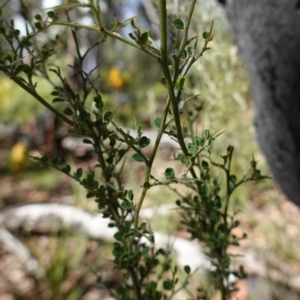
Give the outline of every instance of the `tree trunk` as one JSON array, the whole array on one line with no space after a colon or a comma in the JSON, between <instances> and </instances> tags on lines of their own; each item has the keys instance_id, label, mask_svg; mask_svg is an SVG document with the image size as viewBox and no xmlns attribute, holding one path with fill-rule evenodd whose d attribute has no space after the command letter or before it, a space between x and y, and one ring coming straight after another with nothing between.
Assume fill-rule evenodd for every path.
<instances>
[{"instance_id":1,"label":"tree trunk","mask_svg":"<svg viewBox=\"0 0 300 300\"><path fill-rule=\"evenodd\" d=\"M300 12L298 0L227 0L225 5L233 38L237 45L248 72L255 104L255 123L257 135L260 146L266 157L269 165L280 187L290 200L300 207Z\"/></svg>"}]
</instances>

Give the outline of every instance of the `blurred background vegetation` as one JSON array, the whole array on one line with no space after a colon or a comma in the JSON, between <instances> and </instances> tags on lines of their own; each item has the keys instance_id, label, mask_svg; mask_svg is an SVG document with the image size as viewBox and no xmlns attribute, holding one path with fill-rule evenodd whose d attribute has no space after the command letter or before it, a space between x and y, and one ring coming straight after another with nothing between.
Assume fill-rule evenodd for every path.
<instances>
[{"instance_id":1,"label":"blurred background vegetation","mask_svg":"<svg viewBox=\"0 0 300 300\"><path fill-rule=\"evenodd\" d=\"M12 205L36 202L67 202L94 213L97 207L93 202L84 198L85 194L81 188L56 171L41 168L31 161L24 152L34 153L38 151L47 152L52 156L61 155L72 164L86 168L93 163L93 154L85 152L81 154L69 152L62 148L61 142L67 134L67 129L38 103L7 78L0 73L0 187L0 208L4 209ZM231 40L225 15L221 7L213 0L203 0L198 3L192 26L195 36L208 29L214 19L214 40L209 51L195 64L187 80L186 96L200 93L199 100L204 106L197 128L199 132L208 129L213 133L224 132L216 141L214 152L217 157L229 144L235 147L234 167L237 174L242 174L248 167L253 154L264 173L269 172L264 159L256 145L253 123L253 103L245 69ZM97 283L98 271L110 281L112 287L118 283L118 275L113 273L109 264L109 245L68 233L53 233L50 237L22 231L18 233L47 271L44 279L30 281L30 288L22 287L2 274L9 265L9 254L2 250L3 263L0 267L1 277L5 278L6 284L0 286L0 299L100 299ZM113 40L108 40L92 51L90 59L86 63L87 70L99 62L99 87L106 105L114 112L117 123L133 129L136 123L142 124L143 128L156 130L151 120L160 115L163 108L160 103L165 98L165 91L160 81L162 76L158 65L143 53ZM270 179L255 185L247 184L235 193L233 209L240 211L242 227L250 237L243 247L257 248L265 259L270 258L270 267L276 267L274 260L284 261L299 271L299 237L297 240L297 216L291 217L295 210L292 204L284 201L284 197ZM114 15L121 20L137 15L136 22L143 30L151 27L154 37L158 39L154 11L144 4L151 1L126 0L118 1L101 0L108 25ZM74 45L68 40L63 43L56 41L56 35L67 36L65 28L55 28L55 32L46 32L37 37L42 49L48 34L57 49L57 54L51 58L53 65L69 64L75 66ZM16 27L22 26L24 20L23 1L9 1L2 14L7 18L15 18ZM176 195L171 191L162 191L157 188L150 191L145 205L152 206L176 201ZM169 219L156 218L153 229L178 234L181 229L176 217L172 213ZM127 181L136 189L139 185L139 172L143 172L138 164L132 164L129 170L125 170ZM187 1L175 1L170 1L170 21L173 15L185 16ZM26 0L30 14L44 13L50 2ZM38 87L43 97L50 102L52 88L48 81L38 77ZM80 37L83 46L96 42L97 35L81 30ZM157 171L162 173L171 155L162 153L156 163ZM80 22L89 23L89 10L79 9L74 16ZM65 72L75 88L81 83L70 67ZM281 299L282 291L272 286L273 299ZM129 33L129 27L121 30L123 35ZM61 4L58 0L53 2L53 6Z\"/></svg>"}]
</instances>

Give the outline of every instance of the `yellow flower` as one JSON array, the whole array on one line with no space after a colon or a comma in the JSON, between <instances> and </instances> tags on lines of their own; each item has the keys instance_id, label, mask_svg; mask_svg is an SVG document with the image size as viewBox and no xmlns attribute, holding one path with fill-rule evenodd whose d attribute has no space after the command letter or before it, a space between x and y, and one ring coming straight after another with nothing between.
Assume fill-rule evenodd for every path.
<instances>
[{"instance_id":1,"label":"yellow flower","mask_svg":"<svg viewBox=\"0 0 300 300\"><path fill-rule=\"evenodd\" d=\"M108 82L111 87L118 89L120 89L124 84L125 83L123 77L122 79L122 75L120 71L117 67L114 67L110 69L108 76Z\"/></svg>"},{"instance_id":2,"label":"yellow flower","mask_svg":"<svg viewBox=\"0 0 300 300\"><path fill-rule=\"evenodd\" d=\"M23 143L19 143L19 142L12 146L10 157L10 170L13 172L18 172L22 170L24 166L26 159L26 147Z\"/></svg>"}]
</instances>

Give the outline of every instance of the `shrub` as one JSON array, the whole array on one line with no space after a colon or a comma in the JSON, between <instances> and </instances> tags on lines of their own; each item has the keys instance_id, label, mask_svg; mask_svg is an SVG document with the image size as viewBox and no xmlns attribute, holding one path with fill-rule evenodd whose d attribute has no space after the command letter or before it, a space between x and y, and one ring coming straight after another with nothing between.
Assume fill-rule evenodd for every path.
<instances>
[{"instance_id":1,"label":"shrub","mask_svg":"<svg viewBox=\"0 0 300 300\"><path fill-rule=\"evenodd\" d=\"M0 70L16 84L56 115L63 122L69 126L69 135L83 137L83 143L91 145L98 162L86 173L80 167L74 170L59 157L49 157L46 153L36 158L41 164L52 167L64 173L86 189L86 197L95 199L100 213L111 221L109 226L116 228L115 239L112 252L115 266L123 275L123 283L110 293L118 299L172 299L180 289L187 287L190 278L195 271L195 266L184 266L184 281L179 281L178 268L165 249L156 248L154 233L150 223L140 218L140 211L149 190L157 186L172 187L175 183L186 186L185 194L177 192L176 204L182 222L191 239L199 241L211 262L210 275L211 284L220 291L224 300L228 298L234 289L234 281L230 280L231 276L238 278L245 276L242 268L235 270L231 268L231 257L227 250L230 245L239 246L239 239L231 231L240 224L229 208L232 194L242 183L267 178L260 173L254 158L250 161L249 171L240 178L233 174L231 166L234 152L234 146L228 145L219 159L214 157L213 144L220 134L212 134L209 130L197 131L197 120L203 109L203 102L186 89L189 72L195 62L205 54L213 40L213 24L199 36L189 34L196 0L190 1L187 19L174 15L169 22L165 0L158 0L160 42L155 41L150 30L143 31L137 24L134 17L124 21L116 17L110 27L105 24L99 0L86 3L73 2L36 15L32 21L27 9L27 33L24 37L16 27L2 15L0 21L0 33L4 42L0 49ZM158 130L154 140L143 134L143 127L136 124L136 137L116 120L113 103L106 103L101 92L97 74L101 73L101 61L86 72L86 63L93 51L105 46L109 38L128 45L148 55L149 64L157 64L161 73L161 84L164 88L165 98L159 105L163 107L159 117L151 120ZM152 169L164 133L177 142L180 149L175 159L184 166L184 171L178 175L171 160L162 177ZM145 171L138 191L125 187L130 184L121 177L127 156L144 166ZM66 48L65 36L70 33L73 41L76 55L75 64L68 67L62 60ZM120 89L126 81L116 67L109 72L110 88ZM37 88L40 78L46 79L52 87L52 103L43 98ZM72 18L72 13L83 8L89 8L89 17L93 19L93 25L85 25ZM95 34L97 40L84 45L81 40L82 32ZM205 299L209 297L200 282L196 299ZM132 28L128 38L118 33L126 26ZM75 85L68 75L70 68L77 80ZM147 69L140 69L139 73L146 75ZM137 102L142 108L144 98ZM176 36L175 42L170 37L171 33ZM153 147L149 150L151 141Z\"/></svg>"}]
</instances>

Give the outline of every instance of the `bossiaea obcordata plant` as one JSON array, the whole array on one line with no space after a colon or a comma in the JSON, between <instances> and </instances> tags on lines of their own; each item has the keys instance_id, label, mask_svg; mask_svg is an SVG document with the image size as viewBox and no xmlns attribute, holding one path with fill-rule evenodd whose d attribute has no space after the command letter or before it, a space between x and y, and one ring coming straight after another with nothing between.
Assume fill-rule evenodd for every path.
<instances>
[{"instance_id":1,"label":"bossiaea obcordata plant","mask_svg":"<svg viewBox=\"0 0 300 300\"><path fill-rule=\"evenodd\" d=\"M223 300L229 299L235 287L231 277L240 278L245 276L243 269L233 270L231 266L231 257L227 250L230 245L238 246L240 238L236 237L231 231L240 224L229 208L232 194L241 184L266 178L257 168L257 163L253 158L250 163L248 172L241 178L233 174L231 166L234 152L234 146L228 146L217 162L213 157L213 143L218 136L205 129L200 135L197 129L197 121L203 109L203 103L198 99L198 95L190 95L185 89L188 74L192 66L208 50L213 38L213 23L208 31L204 31L201 36L191 34L189 30L197 0L190 0L187 18L174 17L169 25L165 0L158 0L160 42L154 41L150 30L143 31L135 24L135 18L121 21L115 17L113 25L107 26L104 22L100 1L93 0L86 2L71 2L34 16L34 20L27 14L27 34L23 37L12 20L7 20L3 14L0 19L0 33L2 41L0 48L0 70L25 91L51 111L63 122L69 126L69 135L83 138L83 142L91 145L98 161L88 172L80 168L74 170L59 157L51 158L46 154L35 159L44 165L52 167L64 173L86 189L86 197L95 199L99 212L110 221L109 226L116 228L115 239L112 252L115 266L123 275L123 283L109 292L117 299L151 300L174 299L179 290L188 288L189 279L193 274L194 266L184 266L184 276L178 276L179 271L168 250L156 247L154 234L148 221L142 220L139 215L142 205L149 190L158 185L169 187L173 184L178 183L185 185L188 192L181 194L177 191L176 203L181 222L192 239L199 241L212 264L209 277L211 286L220 291ZM106 108L99 89L98 78L101 63L95 65L89 72L85 71L84 64L91 52L101 44L102 48L108 39L114 39L120 43L124 43L147 54L149 61L160 66L162 76L161 83L165 88L164 110L160 117L152 120L158 131L152 149L145 152L145 148L150 146L150 138L143 134L142 126L137 126L137 137L133 136L114 120L114 113ZM175 159L180 161L184 167L183 174L176 174L171 160L165 170L163 179L158 179L153 169L154 163L162 137L166 133L178 143L179 151ZM54 28L68 29L63 34L70 33L76 50L76 66L71 67L81 82L75 89L66 77L68 65L56 64L51 59L58 56L65 47L65 40L62 36L50 34ZM145 171L139 192L127 189L122 177L123 166L127 163L124 158L129 155L136 161L144 165ZM38 93L37 86L40 77L47 80L53 87L51 104ZM82 8L88 8L94 25L85 25L72 19L72 12ZM81 45L79 30L91 31L98 37L92 45ZM210 299L200 281L197 295L192 299ZM176 32L177 40L171 48L168 39L170 28ZM118 30L125 26L130 27L132 31L127 37L121 35ZM43 34L49 40L41 46L38 42L38 37ZM93 97L92 109L86 102ZM181 119L182 113L185 117L185 125Z\"/></svg>"}]
</instances>

